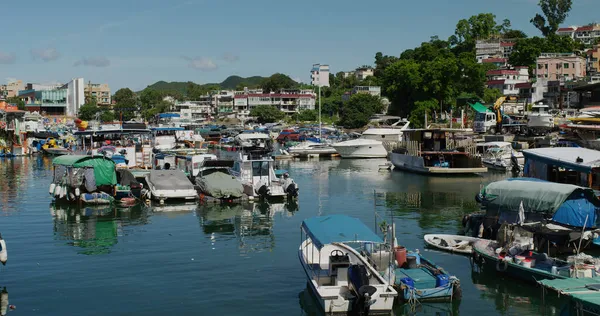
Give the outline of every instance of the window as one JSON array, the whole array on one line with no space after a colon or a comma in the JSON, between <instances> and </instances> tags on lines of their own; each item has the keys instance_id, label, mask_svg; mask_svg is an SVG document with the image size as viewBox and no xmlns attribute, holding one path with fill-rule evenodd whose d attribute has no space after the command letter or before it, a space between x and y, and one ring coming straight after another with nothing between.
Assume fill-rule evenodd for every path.
<instances>
[{"instance_id":1,"label":"window","mask_svg":"<svg viewBox=\"0 0 600 316\"><path fill-rule=\"evenodd\" d=\"M564 63L563 67L566 69L570 68L569 67L569 64L568 63Z\"/></svg>"},{"instance_id":2,"label":"window","mask_svg":"<svg viewBox=\"0 0 600 316\"><path fill-rule=\"evenodd\" d=\"M538 69L542 69L543 67L543 65L542 64L538 64Z\"/></svg>"},{"instance_id":3,"label":"window","mask_svg":"<svg viewBox=\"0 0 600 316\"><path fill-rule=\"evenodd\" d=\"M548 64L544 64L546 70L547 68L548 70Z\"/></svg>"}]
</instances>

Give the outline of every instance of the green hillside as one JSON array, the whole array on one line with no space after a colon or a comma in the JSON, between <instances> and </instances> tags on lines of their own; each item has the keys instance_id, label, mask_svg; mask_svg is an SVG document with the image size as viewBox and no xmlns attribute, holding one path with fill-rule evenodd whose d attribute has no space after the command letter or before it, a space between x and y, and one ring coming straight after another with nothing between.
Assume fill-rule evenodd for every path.
<instances>
[{"instance_id":1,"label":"green hillside","mask_svg":"<svg viewBox=\"0 0 600 316\"><path fill-rule=\"evenodd\" d=\"M238 76L230 76L219 84L211 83L200 85L201 87L205 86L209 86L218 85L223 89L235 89L239 85L250 87L257 87L264 78L260 76L254 76L246 78ZM147 87L148 88L160 91L176 91L185 94L188 86L188 82L171 82L159 81Z\"/></svg>"}]
</instances>

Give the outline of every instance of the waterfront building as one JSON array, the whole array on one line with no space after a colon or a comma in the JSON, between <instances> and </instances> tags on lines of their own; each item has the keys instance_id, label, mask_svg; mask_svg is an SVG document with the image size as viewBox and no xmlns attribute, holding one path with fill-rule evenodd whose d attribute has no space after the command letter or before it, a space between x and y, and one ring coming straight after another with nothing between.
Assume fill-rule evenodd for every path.
<instances>
[{"instance_id":1,"label":"waterfront building","mask_svg":"<svg viewBox=\"0 0 600 316\"><path fill-rule=\"evenodd\" d=\"M328 87L330 86L329 79L329 75L330 71L328 65L317 64L313 64L313 67L311 71L311 85L316 86L324 86Z\"/></svg>"},{"instance_id":2,"label":"waterfront building","mask_svg":"<svg viewBox=\"0 0 600 316\"><path fill-rule=\"evenodd\" d=\"M287 114L291 114L299 112L303 110L314 110L316 102L316 94L311 90L283 89L276 93L235 93L233 103L233 107L239 116L243 117L247 117L250 111L255 107L262 105L274 106ZM251 92L262 92L262 90L258 91L248 91Z\"/></svg>"},{"instance_id":3,"label":"waterfront building","mask_svg":"<svg viewBox=\"0 0 600 316\"><path fill-rule=\"evenodd\" d=\"M558 80L562 82L571 80L575 80L586 77L586 66L585 59L573 53L542 53L537 60L535 70L535 76L539 79Z\"/></svg>"},{"instance_id":4,"label":"waterfront building","mask_svg":"<svg viewBox=\"0 0 600 316\"><path fill-rule=\"evenodd\" d=\"M491 89L497 89L501 91L505 96L512 95L519 95L519 88L515 85L522 83L527 83L529 79L528 67L524 66L514 67L515 68L505 69L491 70L486 73L487 81L487 87Z\"/></svg>"},{"instance_id":5,"label":"waterfront building","mask_svg":"<svg viewBox=\"0 0 600 316\"><path fill-rule=\"evenodd\" d=\"M95 98L98 106L111 106L111 91L108 84L100 84L88 82L84 87L84 91L86 99Z\"/></svg>"},{"instance_id":6,"label":"waterfront building","mask_svg":"<svg viewBox=\"0 0 600 316\"><path fill-rule=\"evenodd\" d=\"M25 102L26 108L30 113L36 111L48 115L59 115L76 116L80 107L85 103L84 86L83 78L75 78L67 83L59 85L53 84L48 85L38 84L28 84L24 87L31 89L20 90L17 96ZM33 89L34 88L39 88L39 90ZM52 87L56 88L50 89Z\"/></svg>"}]
</instances>

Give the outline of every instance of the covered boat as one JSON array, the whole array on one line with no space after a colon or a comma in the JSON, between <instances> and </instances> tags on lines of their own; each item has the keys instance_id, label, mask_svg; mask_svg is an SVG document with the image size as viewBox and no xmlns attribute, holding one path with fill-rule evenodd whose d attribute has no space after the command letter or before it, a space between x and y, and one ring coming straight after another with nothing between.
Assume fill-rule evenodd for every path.
<instances>
[{"instance_id":1,"label":"covered boat","mask_svg":"<svg viewBox=\"0 0 600 316\"><path fill-rule=\"evenodd\" d=\"M195 200L198 196L196 190L183 171L179 170L152 170L144 177L148 185L148 192L145 194L150 196L150 198L161 202L161 203L167 200Z\"/></svg>"},{"instance_id":2,"label":"covered boat","mask_svg":"<svg viewBox=\"0 0 600 316\"><path fill-rule=\"evenodd\" d=\"M534 234L534 243L541 248L556 246L555 250L562 252L577 247L580 239L584 241L583 246L588 246L591 242L598 223L598 213L600 209L600 202L592 189L566 184L554 183L532 178L514 178L491 183L483 188L476 198L486 210L484 215L466 217L463 223L467 230L471 230L486 238L495 239L501 224L520 224Z\"/></svg>"},{"instance_id":3,"label":"covered boat","mask_svg":"<svg viewBox=\"0 0 600 316\"><path fill-rule=\"evenodd\" d=\"M244 189L244 193L251 197L256 197L266 199L297 198L299 189L296 183L289 176L289 174L284 174L281 179L276 176L274 168L274 160L263 150L257 150L255 151L247 151L238 155L230 172L241 182Z\"/></svg>"},{"instance_id":4,"label":"covered boat","mask_svg":"<svg viewBox=\"0 0 600 316\"><path fill-rule=\"evenodd\" d=\"M234 161L230 160L205 160L200 168L199 172L195 177L195 183L203 194L219 199L237 199L243 197L243 187L241 181L229 173L229 169L233 167Z\"/></svg>"},{"instance_id":5,"label":"covered boat","mask_svg":"<svg viewBox=\"0 0 600 316\"><path fill-rule=\"evenodd\" d=\"M345 314L351 311L364 314L391 313L394 301L398 293L393 287L393 269L390 264L391 254L386 248L385 242L358 219L342 215L331 215L306 219L302 222L301 231L302 242L298 251L300 261L308 279L309 286L316 297L322 310L327 313L341 313Z\"/></svg>"},{"instance_id":6,"label":"covered boat","mask_svg":"<svg viewBox=\"0 0 600 316\"><path fill-rule=\"evenodd\" d=\"M71 155L65 155L54 158L53 162L54 170L54 177L49 192L57 201L74 202L80 201L87 203L100 204L111 203L114 197L115 187L117 184L117 175L114 161L103 156Z\"/></svg>"}]
</instances>

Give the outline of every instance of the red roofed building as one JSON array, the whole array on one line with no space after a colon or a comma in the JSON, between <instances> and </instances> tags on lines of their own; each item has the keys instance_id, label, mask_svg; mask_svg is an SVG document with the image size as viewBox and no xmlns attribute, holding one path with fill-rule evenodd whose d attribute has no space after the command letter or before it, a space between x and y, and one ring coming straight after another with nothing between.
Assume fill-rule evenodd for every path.
<instances>
[{"instance_id":1,"label":"red roofed building","mask_svg":"<svg viewBox=\"0 0 600 316\"><path fill-rule=\"evenodd\" d=\"M295 90L283 90L278 93L263 93L262 90L250 91L236 91L234 97L234 111L236 111L242 116L247 116L252 109L253 108L260 105L265 105L274 106L286 113L295 113L304 110L314 110L316 102L316 94L311 90Z\"/></svg>"},{"instance_id":2,"label":"red roofed building","mask_svg":"<svg viewBox=\"0 0 600 316\"><path fill-rule=\"evenodd\" d=\"M482 63L490 63L495 65L498 67L506 67L507 65L508 60L505 58L488 58L482 60Z\"/></svg>"},{"instance_id":3,"label":"red roofed building","mask_svg":"<svg viewBox=\"0 0 600 316\"><path fill-rule=\"evenodd\" d=\"M486 73L487 80L487 84L488 88L495 88L500 90L505 95L515 95L519 93L519 90L516 86L517 84L526 83L529 81L529 75L527 67L519 67L521 68L501 69L495 70L491 70Z\"/></svg>"},{"instance_id":4,"label":"red roofed building","mask_svg":"<svg viewBox=\"0 0 600 316\"><path fill-rule=\"evenodd\" d=\"M583 26L573 26L560 28L556 31L558 35L568 36L579 42L583 43L587 45L590 45L594 43L596 38L600 38L600 24L591 24Z\"/></svg>"}]
</instances>

